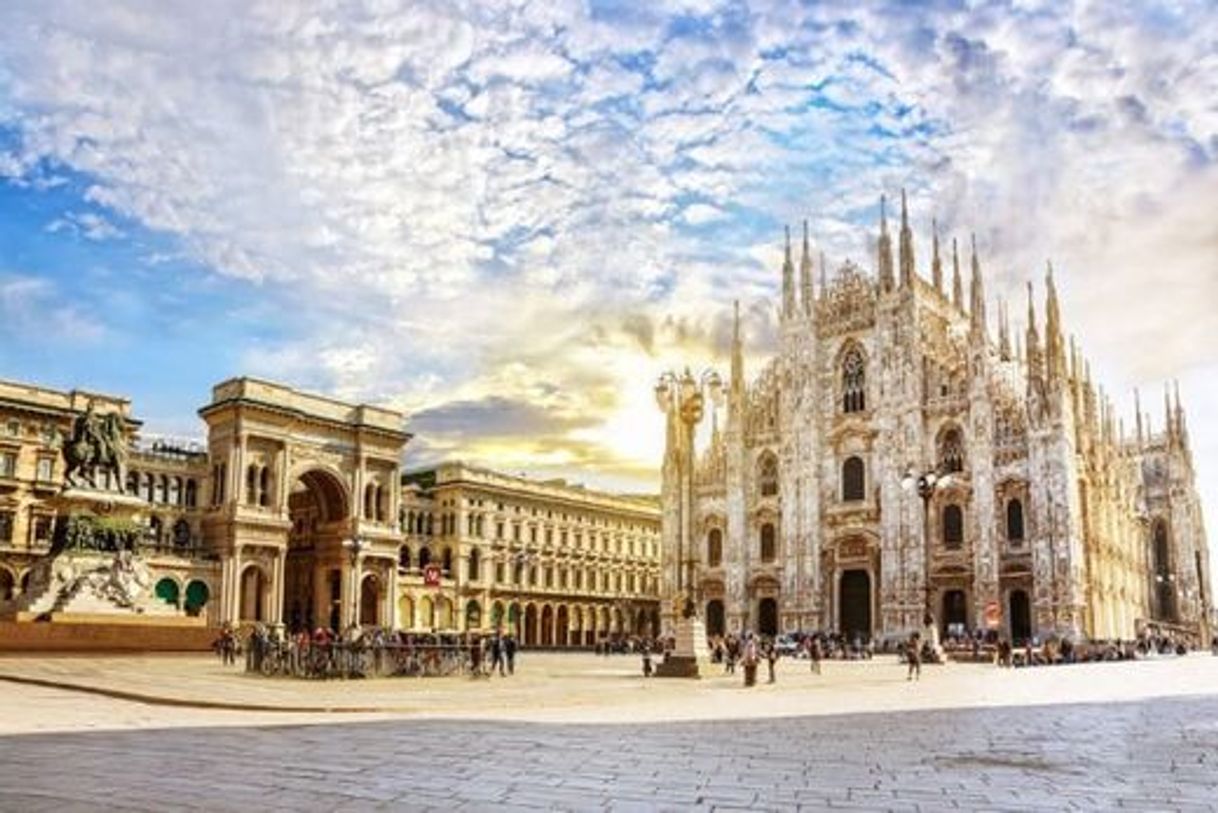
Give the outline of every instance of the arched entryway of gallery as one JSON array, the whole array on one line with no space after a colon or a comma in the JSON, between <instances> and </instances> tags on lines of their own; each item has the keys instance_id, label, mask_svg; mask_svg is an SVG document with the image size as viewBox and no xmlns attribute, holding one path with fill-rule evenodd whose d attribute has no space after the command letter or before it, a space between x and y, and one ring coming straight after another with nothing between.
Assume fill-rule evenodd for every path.
<instances>
[{"instance_id":1,"label":"arched entryway of gallery","mask_svg":"<svg viewBox=\"0 0 1218 813\"><path fill-rule=\"evenodd\" d=\"M555 646L564 647L568 646L570 622L570 618L568 609L566 605L559 605L556 611L555 620Z\"/></svg>"},{"instance_id":2,"label":"arched entryway of gallery","mask_svg":"<svg viewBox=\"0 0 1218 813\"><path fill-rule=\"evenodd\" d=\"M362 577L359 601L359 625L364 626L381 626L383 621L380 617L381 597L381 588L380 579L374 574L367 574Z\"/></svg>"},{"instance_id":3,"label":"arched entryway of gallery","mask_svg":"<svg viewBox=\"0 0 1218 813\"><path fill-rule=\"evenodd\" d=\"M518 643L523 641L524 631L523 611L518 603L513 603L508 607L507 614L507 625L506 632L514 637Z\"/></svg>"},{"instance_id":4,"label":"arched entryway of gallery","mask_svg":"<svg viewBox=\"0 0 1218 813\"><path fill-rule=\"evenodd\" d=\"M344 480L338 473L322 468L308 468L294 476L288 492L288 512L291 523L284 568L283 619L290 629L311 629L324 624L338 630L342 611L342 561L346 554L342 546L347 531L351 504ZM380 609L366 598L360 598L359 623L380 624ZM374 602L382 594L383 585L376 583L372 592Z\"/></svg>"},{"instance_id":5,"label":"arched entryway of gallery","mask_svg":"<svg viewBox=\"0 0 1218 813\"><path fill-rule=\"evenodd\" d=\"M521 642L523 646L533 646L537 645L538 639L538 612L537 608L534 604L530 603L525 607L524 622L524 633Z\"/></svg>"},{"instance_id":6,"label":"arched entryway of gallery","mask_svg":"<svg viewBox=\"0 0 1218 813\"><path fill-rule=\"evenodd\" d=\"M866 569L849 569L841 572L839 583L839 631L849 640L858 637L869 639L872 633L872 604L871 577Z\"/></svg>"},{"instance_id":7,"label":"arched entryway of gallery","mask_svg":"<svg viewBox=\"0 0 1218 813\"><path fill-rule=\"evenodd\" d=\"M554 645L554 609L547 604L542 607L541 616L540 643L542 647L550 647Z\"/></svg>"},{"instance_id":8,"label":"arched entryway of gallery","mask_svg":"<svg viewBox=\"0 0 1218 813\"><path fill-rule=\"evenodd\" d=\"M709 636L722 636L726 634L725 611L723 601L718 599L714 599L706 603L706 631Z\"/></svg>"},{"instance_id":9,"label":"arched entryway of gallery","mask_svg":"<svg viewBox=\"0 0 1218 813\"><path fill-rule=\"evenodd\" d=\"M188 616L198 616L203 612L211 597L211 590L206 582L199 580L192 580L187 583L184 595L184 608Z\"/></svg>"},{"instance_id":10,"label":"arched entryway of gallery","mask_svg":"<svg viewBox=\"0 0 1218 813\"><path fill-rule=\"evenodd\" d=\"M266 573L257 564L249 564L242 570L239 583L240 589L239 620L244 623L261 623L267 621L269 617L269 592L270 581Z\"/></svg>"},{"instance_id":11,"label":"arched entryway of gallery","mask_svg":"<svg viewBox=\"0 0 1218 813\"><path fill-rule=\"evenodd\" d=\"M181 602L181 586L177 579L171 576L165 576L158 580L154 587L154 593L157 599L175 608L180 606Z\"/></svg>"},{"instance_id":12,"label":"arched entryway of gallery","mask_svg":"<svg viewBox=\"0 0 1218 813\"><path fill-rule=\"evenodd\" d=\"M416 628L415 611L415 605L410 595L404 595L399 598L398 605L398 625L401 629L412 630Z\"/></svg>"},{"instance_id":13,"label":"arched entryway of gallery","mask_svg":"<svg viewBox=\"0 0 1218 813\"><path fill-rule=\"evenodd\" d=\"M634 635L638 637L647 637L649 634L649 615L645 609L639 608L635 613L633 628Z\"/></svg>"},{"instance_id":14,"label":"arched entryway of gallery","mask_svg":"<svg viewBox=\"0 0 1218 813\"><path fill-rule=\"evenodd\" d=\"M16 598L16 585L17 581L12 571L0 565L0 601L8 601Z\"/></svg>"}]
</instances>

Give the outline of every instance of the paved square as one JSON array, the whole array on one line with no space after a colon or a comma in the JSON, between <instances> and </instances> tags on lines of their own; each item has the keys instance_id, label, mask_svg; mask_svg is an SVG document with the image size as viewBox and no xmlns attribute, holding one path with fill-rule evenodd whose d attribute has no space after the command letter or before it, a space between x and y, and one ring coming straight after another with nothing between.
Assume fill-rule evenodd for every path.
<instances>
[{"instance_id":1,"label":"paved square","mask_svg":"<svg viewBox=\"0 0 1218 813\"><path fill-rule=\"evenodd\" d=\"M1207 657L1013 671L957 664L927 671L921 684L907 684L896 662L829 663L823 677L810 676L803 662L783 662L778 684L745 691L735 680L716 677L699 683L646 681L634 676L635 659L552 655L527 658L515 680L372 681L343 684L275 684L223 672L209 681L214 695L238 698L237 688L349 697L351 708L372 706L392 694L429 710L368 713L245 712L156 705L8 682L0 683L0 708L9 736L0 737L0 810L129 809L276 810L453 809L733 809L1016 810L1065 809L1218 810L1218 659ZM213 668L198 658L97 660L92 682L136 668L163 678ZM68 671L76 659L0 660L0 674ZM968 684L974 689L953 701L950 695ZM1081 702L1087 691L1102 702ZM193 692L210 684L200 676ZM1070 702L1048 703L1057 694Z\"/></svg>"}]
</instances>

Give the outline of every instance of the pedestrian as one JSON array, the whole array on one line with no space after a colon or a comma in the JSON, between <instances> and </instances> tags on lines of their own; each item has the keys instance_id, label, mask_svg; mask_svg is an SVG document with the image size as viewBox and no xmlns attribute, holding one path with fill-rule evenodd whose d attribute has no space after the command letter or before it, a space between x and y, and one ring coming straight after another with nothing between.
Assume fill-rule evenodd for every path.
<instances>
[{"instance_id":1,"label":"pedestrian","mask_svg":"<svg viewBox=\"0 0 1218 813\"><path fill-rule=\"evenodd\" d=\"M758 651L756 641L751 633L746 633L746 637L742 650L742 664L744 668L744 686L749 687L754 686L756 681L756 675L758 664Z\"/></svg>"},{"instance_id":2,"label":"pedestrian","mask_svg":"<svg viewBox=\"0 0 1218 813\"><path fill-rule=\"evenodd\" d=\"M643 674L645 678L649 677L653 674L653 669L651 657L651 650L649 645L645 642L642 645L642 662Z\"/></svg>"},{"instance_id":3,"label":"pedestrian","mask_svg":"<svg viewBox=\"0 0 1218 813\"><path fill-rule=\"evenodd\" d=\"M920 633L914 630L910 635L906 653L908 664L908 668L907 681L920 680L921 661L922 659Z\"/></svg>"},{"instance_id":4,"label":"pedestrian","mask_svg":"<svg viewBox=\"0 0 1218 813\"><path fill-rule=\"evenodd\" d=\"M501 677L505 675L504 656L504 641L500 633L497 629L490 641L490 652L491 660L490 671L492 675L497 671Z\"/></svg>"},{"instance_id":5,"label":"pedestrian","mask_svg":"<svg viewBox=\"0 0 1218 813\"><path fill-rule=\"evenodd\" d=\"M517 644L513 636L509 632L504 641L504 653L506 661L508 674L514 676L514 662L517 649Z\"/></svg>"},{"instance_id":6,"label":"pedestrian","mask_svg":"<svg viewBox=\"0 0 1218 813\"><path fill-rule=\"evenodd\" d=\"M821 665L822 651L819 636L812 636L809 643L809 656L811 673L821 675Z\"/></svg>"},{"instance_id":7,"label":"pedestrian","mask_svg":"<svg viewBox=\"0 0 1218 813\"><path fill-rule=\"evenodd\" d=\"M775 673L775 665L779 656L776 644L772 639L768 639L765 645L765 655L768 667L768 683L772 684L776 682Z\"/></svg>"},{"instance_id":8,"label":"pedestrian","mask_svg":"<svg viewBox=\"0 0 1218 813\"><path fill-rule=\"evenodd\" d=\"M468 649L469 653L472 677L475 679L483 675L482 665L483 659L483 643L479 636L475 634L467 632L468 640Z\"/></svg>"}]
</instances>

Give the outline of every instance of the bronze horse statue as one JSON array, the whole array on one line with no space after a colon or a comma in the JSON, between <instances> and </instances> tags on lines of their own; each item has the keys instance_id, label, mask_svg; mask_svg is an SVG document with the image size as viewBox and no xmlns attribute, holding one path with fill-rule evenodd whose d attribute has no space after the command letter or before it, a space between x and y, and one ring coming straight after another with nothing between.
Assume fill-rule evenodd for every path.
<instances>
[{"instance_id":1,"label":"bronze horse statue","mask_svg":"<svg viewBox=\"0 0 1218 813\"><path fill-rule=\"evenodd\" d=\"M127 450L123 419L117 412L100 415L94 412L91 400L85 412L76 419L71 440L63 447L66 464L65 477L70 486L98 488L97 475L99 471L108 471L114 474L116 487L122 490Z\"/></svg>"}]
</instances>

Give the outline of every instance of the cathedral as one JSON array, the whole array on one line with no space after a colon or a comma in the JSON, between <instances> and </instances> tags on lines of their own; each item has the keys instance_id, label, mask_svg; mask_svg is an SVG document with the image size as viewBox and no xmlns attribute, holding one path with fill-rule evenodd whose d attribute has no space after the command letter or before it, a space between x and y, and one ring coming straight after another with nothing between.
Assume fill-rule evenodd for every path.
<instances>
[{"instance_id":1,"label":"cathedral","mask_svg":"<svg viewBox=\"0 0 1218 813\"><path fill-rule=\"evenodd\" d=\"M665 593L690 599L710 635L751 630L766 634L822 630L884 641L933 624L941 636L987 628L1011 638L1130 639L1149 623L1191 638L1207 636L1212 603L1207 547L1185 416L1177 393L1168 393L1161 424L1139 409L1129 433L1066 331L1050 265L1041 300L1029 283L1026 328L1014 333L1004 307L998 312L996 341L991 334L982 266L974 240L969 248L967 289L956 240L942 250L934 228L928 278L918 271L903 192L895 253L882 198L874 277L848 261L830 275L821 256L818 285L806 225L797 270L789 233L782 270L779 351L751 380L746 374L737 305L729 382L711 385L726 401L726 420L713 428L707 449L696 450L690 417L670 410L662 480ZM667 601L665 626L674 626L680 601Z\"/></svg>"}]
</instances>

